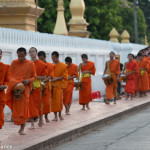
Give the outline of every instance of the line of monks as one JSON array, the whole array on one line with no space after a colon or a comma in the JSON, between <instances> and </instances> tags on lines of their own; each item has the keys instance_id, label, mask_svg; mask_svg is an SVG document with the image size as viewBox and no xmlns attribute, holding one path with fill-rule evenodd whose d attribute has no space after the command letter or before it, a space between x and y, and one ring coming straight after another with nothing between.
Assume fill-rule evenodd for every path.
<instances>
[{"instance_id":1,"label":"line of monks","mask_svg":"<svg viewBox=\"0 0 150 150\"><path fill-rule=\"evenodd\" d=\"M43 127L43 115L47 124L49 122L48 115L50 112L54 112L54 117L53 121L63 120L62 114L63 104L65 107L65 111L66 115L70 115L70 109L72 102L72 97L74 86L74 79L77 78L82 85L79 90L79 104L83 106L82 110L90 109L89 102L92 101L91 75L95 75L96 70L94 62L88 61L88 57L85 53L81 57L83 62L78 66L72 63L71 57L65 57L65 63L59 62L59 53L55 50L51 55L53 63L46 62L46 53L43 51L37 52L37 48L33 47L29 49L29 53L31 60L26 59L27 52L25 48L22 47L17 50L18 59L14 60L13 61L10 66L0 62L0 130L4 124L4 108L6 104L12 111L12 117L15 125L20 125L19 135L24 135L25 124L29 119L31 122L31 129L35 128L34 122L35 118L39 117L39 127ZM126 81L125 91L127 94L126 100L130 97L136 96L136 93L139 92L140 96L146 96L146 92L150 89L150 52L146 57L147 48L139 52L136 59L135 59L133 54L128 54L128 62L125 63L124 68L122 72L120 70L120 64L119 60L115 59L115 52L109 52L110 60L106 62L104 73L102 79L108 73L111 77L111 82L106 85L106 98L105 103L109 105L111 101L114 97L114 104L116 104L117 96L117 82L121 82L121 73L125 75ZM12 91L15 86L21 82L25 87L25 89L20 100L15 99ZM2 57L2 50L0 50L0 61Z\"/></svg>"},{"instance_id":2,"label":"line of monks","mask_svg":"<svg viewBox=\"0 0 150 150\"><path fill-rule=\"evenodd\" d=\"M114 99L114 104L116 104L117 96L117 85L118 87L117 81L119 84L122 80L126 82L125 89L126 96L126 100L130 98L132 101L133 97L136 97L139 92L139 97L147 96L146 95L146 94L150 89L150 56L149 47L146 48L141 50L140 50L136 57L135 58L133 54L129 53L127 57L129 61L124 64L124 68L121 72L120 68L120 64L119 60L115 59L115 54L113 51L109 53L110 59L110 60L106 62L105 67L105 69L103 75L103 80L106 74L110 75L111 79L112 79L110 83L106 85L106 97L105 102L106 104L110 104L111 100Z\"/></svg>"},{"instance_id":3,"label":"line of monks","mask_svg":"<svg viewBox=\"0 0 150 150\"><path fill-rule=\"evenodd\" d=\"M5 105L9 106L12 112L12 118L15 125L20 125L20 130L17 132L21 135L25 134L24 130L26 122L30 120L31 124L31 129L35 128L34 122L35 118L39 117L39 127L43 127L43 115L47 124L49 122L48 115L50 112L54 112L54 117L53 121L63 120L62 114L63 106L64 104L66 111L66 115L70 115L70 109L72 102L72 97L74 86L74 78L76 78L82 83L82 87L79 91L79 104L83 106L82 110L90 109L89 102L92 101L91 91L91 75L94 75L96 71L94 63L88 60L88 56L85 54L81 55L82 61L78 70L78 65L73 64L71 57L65 57L65 63L59 62L59 53L55 50L51 55L53 63L46 62L46 53L43 51L37 52L37 48L33 47L29 49L29 53L31 60L26 59L27 52L25 48L22 47L17 50L18 59L12 61L10 66L0 62L0 130L4 124L4 109ZM16 98L14 95L14 86L16 89L16 85L23 85L24 89L20 86L20 90L15 92L22 92L21 99ZM0 50L0 61L2 57L2 50Z\"/></svg>"}]
</instances>

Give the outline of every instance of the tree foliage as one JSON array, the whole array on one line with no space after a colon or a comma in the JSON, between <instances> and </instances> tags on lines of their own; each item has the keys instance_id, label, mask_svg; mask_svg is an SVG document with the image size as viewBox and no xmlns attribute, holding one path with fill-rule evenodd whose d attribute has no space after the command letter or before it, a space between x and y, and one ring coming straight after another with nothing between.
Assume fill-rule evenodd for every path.
<instances>
[{"instance_id":1,"label":"tree foliage","mask_svg":"<svg viewBox=\"0 0 150 150\"><path fill-rule=\"evenodd\" d=\"M134 40L134 30L133 11L133 7L131 3L130 2L130 7L126 7L126 5L120 0L85 0L86 9L85 12L85 18L89 24L88 29L91 33L90 39L91 38L107 40L109 39L109 34L113 27L114 27L121 33L122 31L126 29L130 33L132 43ZM40 32L53 33L54 28L55 26L57 14L57 4L58 0L40 0L39 2L39 6L43 8L45 8L45 10L43 14L38 20L38 29ZM139 42L142 43L144 38L146 27L145 19L143 13L139 7L138 9L138 19L139 23L138 25L139 31L139 35L140 39ZM71 16L69 8L70 0L64 0L65 12L65 18L67 24L71 18Z\"/></svg>"}]
</instances>

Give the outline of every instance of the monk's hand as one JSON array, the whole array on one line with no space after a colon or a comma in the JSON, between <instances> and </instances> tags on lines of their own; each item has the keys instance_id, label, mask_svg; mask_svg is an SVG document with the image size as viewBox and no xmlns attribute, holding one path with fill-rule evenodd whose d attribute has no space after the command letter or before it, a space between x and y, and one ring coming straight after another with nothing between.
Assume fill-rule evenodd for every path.
<instances>
[{"instance_id":1,"label":"monk's hand","mask_svg":"<svg viewBox=\"0 0 150 150\"><path fill-rule=\"evenodd\" d=\"M82 71L83 75L87 73L87 71L83 71L83 73Z\"/></svg>"},{"instance_id":2,"label":"monk's hand","mask_svg":"<svg viewBox=\"0 0 150 150\"><path fill-rule=\"evenodd\" d=\"M125 75L126 77L129 76L129 73L126 73Z\"/></svg>"},{"instance_id":3,"label":"monk's hand","mask_svg":"<svg viewBox=\"0 0 150 150\"><path fill-rule=\"evenodd\" d=\"M26 79L21 82L25 85L28 85L30 82L30 80Z\"/></svg>"},{"instance_id":4,"label":"monk's hand","mask_svg":"<svg viewBox=\"0 0 150 150\"><path fill-rule=\"evenodd\" d=\"M54 82L58 80L57 78L54 78L50 81L53 82Z\"/></svg>"},{"instance_id":5,"label":"monk's hand","mask_svg":"<svg viewBox=\"0 0 150 150\"><path fill-rule=\"evenodd\" d=\"M7 86L5 85L0 85L0 90L3 90L7 88Z\"/></svg>"},{"instance_id":6,"label":"monk's hand","mask_svg":"<svg viewBox=\"0 0 150 150\"><path fill-rule=\"evenodd\" d=\"M120 77L118 75L117 77L117 81L119 82L120 81Z\"/></svg>"},{"instance_id":7,"label":"monk's hand","mask_svg":"<svg viewBox=\"0 0 150 150\"><path fill-rule=\"evenodd\" d=\"M46 79L46 76L37 76L37 79L43 80L42 81Z\"/></svg>"}]
</instances>

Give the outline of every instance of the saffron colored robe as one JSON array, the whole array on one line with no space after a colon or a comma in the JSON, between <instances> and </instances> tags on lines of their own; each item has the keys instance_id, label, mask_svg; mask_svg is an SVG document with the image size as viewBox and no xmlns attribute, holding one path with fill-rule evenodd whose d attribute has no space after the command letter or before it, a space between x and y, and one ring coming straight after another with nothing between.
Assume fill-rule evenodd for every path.
<instances>
[{"instance_id":1,"label":"saffron colored robe","mask_svg":"<svg viewBox=\"0 0 150 150\"><path fill-rule=\"evenodd\" d=\"M89 103L91 100L92 102L92 90L91 81L91 77L82 77L82 86L83 88L79 90L79 104L81 105L85 105ZM86 71L91 71L93 76L94 75L95 75L96 70L95 65L93 62L89 61L88 62L86 65L81 66L81 72Z\"/></svg>"},{"instance_id":2,"label":"saffron colored robe","mask_svg":"<svg viewBox=\"0 0 150 150\"><path fill-rule=\"evenodd\" d=\"M51 105L51 112L61 112L63 108L63 90L65 87L65 85L64 80L67 80L68 78L67 65L61 62L57 63L59 64L55 64L54 77L55 78L59 77L63 77L65 79L60 80L59 80L52 82L52 90Z\"/></svg>"},{"instance_id":3,"label":"saffron colored robe","mask_svg":"<svg viewBox=\"0 0 150 150\"><path fill-rule=\"evenodd\" d=\"M115 59L116 60L110 61L109 62L110 73L113 79L113 83L109 85L106 86L106 97L109 101L110 100L114 98L117 97L117 75L121 74L120 73L120 65L119 61ZM107 72L108 74L108 69Z\"/></svg>"},{"instance_id":4,"label":"saffron colored robe","mask_svg":"<svg viewBox=\"0 0 150 150\"><path fill-rule=\"evenodd\" d=\"M32 83L33 81L36 77L36 71L34 63L28 60L26 60L22 62L18 59L13 61L10 67L10 71L11 77L10 75L10 80L6 94L6 98L7 100L6 104L9 106L12 111L12 117L14 121L14 124L18 125L22 125L28 120L29 116L29 98L30 92L32 88ZM20 100L17 100L13 99L12 90L14 86L18 83L19 83L26 79L29 79L30 81L31 82L27 85L25 85L25 90L22 96L24 97Z\"/></svg>"},{"instance_id":5,"label":"saffron colored robe","mask_svg":"<svg viewBox=\"0 0 150 150\"><path fill-rule=\"evenodd\" d=\"M38 87L34 89L32 89L32 91L30 95L29 102L29 106L30 118L34 118L40 116L42 113L42 102L41 98L42 100L41 86ZM36 68L36 72L37 76L43 76L47 74L47 69L46 71L47 65L45 63L40 60L36 60L34 63ZM35 82L36 78L35 80L32 82Z\"/></svg>"},{"instance_id":6,"label":"saffron colored robe","mask_svg":"<svg viewBox=\"0 0 150 150\"><path fill-rule=\"evenodd\" d=\"M0 63L0 85L8 85L10 77L10 66L8 65L6 65L1 62ZM4 114L5 100L5 90L0 90L0 130L4 124Z\"/></svg>"},{"instance_id":7,"label":"saffron colored robe","mask_svg":"<svg viewBox=\"0 0 150 150\"><path fill-rule=\"evenodd\" d=\"M146 92L149 88L149 83L148 74L149 66L148 61L145 60L145 59L141 59L143 60L139 61L139 69L142 68L148 69L146 70L142 71L144 70L139 70L139 91L142 92Z\"/></svg>"},{"instance_id":8,"label":"saffron colored robe","mask_svg":"<svg viewBox=\"0 0 150 150\"><path fill-rule=\"evenodd\" d=\"M67 82L67 86L63 91L63 103L65 106L69 104L72 104L72 98L74 86L74 79L69 79L71 80L65 81ZM67 67L68 75L69 76L73 76L78 77L78 66L72 63L71 64L71 65Z\"/></svg>"},{"instance_id":9,"label":"saffron colored robe","mask_svg":"<svg viewBox=\"0 0 150 150\"><path fill-rule=\"evenodd\" d=\"M135 72L131 74L127 77L129 79L126 81L125 92L128 93L129 93L133 95L135 94L135 78L136 80L135 76ZM132 62L128 62L126 65L126 73L131 73L129 72L135 71L139 68L137 68L137 63L136 65L135 61L130 61Z\"/></svg>"},{"instance_id":10,"label":"saffron colored robe","mask_svg":"<svg viewBox=\"0 0 150 150\"><path fill-rule=\"evenodd\" d=\"M136 63L136 69L137 67L135 74L135 91L138 91L139 89L139 64L137 60L136 59L132 60Z\"/></svg>"},{"instance_id":11,"label":"saffron colored robe","mask_svg":"<svg viewBox=\"0 0 150 150\"><path fill-rule=\"evenodd\" d=\"M46 84L46 87L43 95L42 98L43 108L42 106L43 114L47 114L51 112L51 83L52 82L48 81L44 84ZM51 76L53 79L54 73L55 65L51 63L46 62L47 68L47 72L46 77L47 77Z\"/></svg>"}]
</instances>

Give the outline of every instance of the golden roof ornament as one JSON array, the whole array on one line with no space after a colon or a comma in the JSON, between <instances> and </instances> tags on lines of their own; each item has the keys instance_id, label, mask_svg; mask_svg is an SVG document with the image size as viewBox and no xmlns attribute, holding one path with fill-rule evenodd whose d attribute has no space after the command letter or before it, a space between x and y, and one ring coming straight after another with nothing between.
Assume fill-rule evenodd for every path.
<instances>
[{"instance_id":1,"label":"golden roof ornament","mask_svg":"<svg viewBox=\"0 0 150 150\"><path fill-rule=\"evenodd\" d=\"M111 43L112 42L119 42L118 39L119 35L118 31L114 28L113 28L110 33L109 35Z\"/></svg>"},{"instance_id":2,"label":"golden roof ornament","mask_svg":"<svg viewBox=\"0 0 150 150\"><path fill-rule=\"evenodd\" d=\"M130 43L129 38L130 40L130 36L128 32L126 31L128 30L124 30L122 34L121 35L121 43Z\"/></svg>"}]
</instances>

